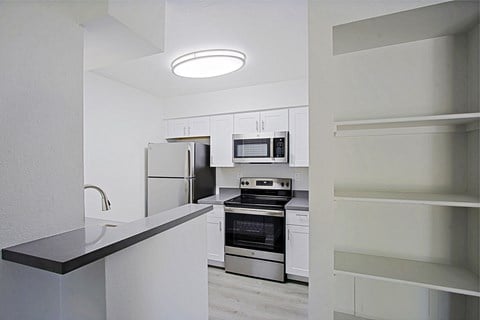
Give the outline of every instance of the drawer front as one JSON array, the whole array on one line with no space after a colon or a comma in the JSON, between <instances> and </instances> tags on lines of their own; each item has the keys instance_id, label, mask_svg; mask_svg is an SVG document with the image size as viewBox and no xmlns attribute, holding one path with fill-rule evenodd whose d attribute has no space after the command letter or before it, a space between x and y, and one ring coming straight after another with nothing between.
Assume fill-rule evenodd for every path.
<instances>
[{"instance_id":1,"label":"drawer front","mask_svg":"<svg viewBox=\"0 0 480 320\"><path fill-rule=\"evenodd\" d=\"M308 226L309 224L309 212L307 211L291 210L287 210L286 213L286 224L289 225L293 225Z\"/></svg>"}]
</instances>

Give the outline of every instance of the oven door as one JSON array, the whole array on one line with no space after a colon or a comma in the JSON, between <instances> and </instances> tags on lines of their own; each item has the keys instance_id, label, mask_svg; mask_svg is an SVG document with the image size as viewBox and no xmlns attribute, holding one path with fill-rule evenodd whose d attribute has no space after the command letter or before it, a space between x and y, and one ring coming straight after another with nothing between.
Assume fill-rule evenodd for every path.
<instances>
[{"instance_id":1,"label":"oven door","mask_svg":"<svg viewBox=\"0 0 480 320\"><path fill-rule=\"evenodd\" d=\"M283 210L264 210L258 209L225 207L225 246L228 247L245 249L282 254L283 255L285 251L285 216Z\"/></svg>"}]
</instances>

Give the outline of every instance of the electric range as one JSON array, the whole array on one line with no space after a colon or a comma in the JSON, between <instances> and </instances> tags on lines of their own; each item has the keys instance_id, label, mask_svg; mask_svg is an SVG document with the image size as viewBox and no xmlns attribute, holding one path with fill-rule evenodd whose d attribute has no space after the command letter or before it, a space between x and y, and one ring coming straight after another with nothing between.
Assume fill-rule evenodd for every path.
<instances>
[{"instance_id":1,"label":"electric range","mask_svg":"<svg viewBox=\"0 0 480 320\"><path fill-rule=\"evenodd\" d=\"M285 205L292 199L292 179L276 178L240 178L241 195L225 202L225 268L226 272L246 275L254 277L285 282Z\"/></svg>"}]
</instances>

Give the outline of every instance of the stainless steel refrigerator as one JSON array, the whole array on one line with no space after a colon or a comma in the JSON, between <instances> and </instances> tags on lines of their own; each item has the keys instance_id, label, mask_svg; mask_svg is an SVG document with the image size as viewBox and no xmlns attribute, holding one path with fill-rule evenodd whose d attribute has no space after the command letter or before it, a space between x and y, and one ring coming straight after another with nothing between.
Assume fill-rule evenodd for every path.
<instances>
[{"instance_id":1,"label":"stainless steel refrigerator","mask_svg":"<svg viewBox=\"0 0 480 320\"><path fill-rule=\"evenodd\" d=\"M210 147L201 143L187 142L177 142L175 143L149 143L148 148L147 181L147 214L148 216L189 203L195 203L198 199L215 194L215 168L210 168Z\"/></svg>"}]
</instances>

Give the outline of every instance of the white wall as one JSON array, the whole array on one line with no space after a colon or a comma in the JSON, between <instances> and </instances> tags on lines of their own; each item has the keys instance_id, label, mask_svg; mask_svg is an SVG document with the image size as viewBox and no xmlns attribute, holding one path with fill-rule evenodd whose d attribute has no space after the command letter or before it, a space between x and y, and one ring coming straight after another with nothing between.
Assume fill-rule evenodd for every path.
<instances>
[{"instance_id":1,"label":"white wall","mask_svg":"<svg viewBox=\"0 0 480 320\"><path fill-rule=\"evenodd\" d=\"M233 89L167 98L164 101L166 118L185 117L217 114L250 111L266 109L308 105L308 85L306 80L294 80ZM290 178L294 179L293 188L297 190L308 190L308 168L292 168L287 165L257 165L246 164L237 165L233 168L217 168L216 173L217 193L219 187L239 187L239 177L277 177Z\"/></svg>"},{"instance_id":2,"label":"white wall","mask_svg":"<svg viewBox=\"0 0 480 320\"><path fill-rule=\"evenodd\" d=\"M232 168L217 168L216 175L216 180L217 188L221 187L238 188L240 183L239 179L242 177L268 177L289 178L293 179L292 189L297 190L308 190L308 168L294 168L290 167L286 164L262 165L263 164L238 164Z\"/></svg>"},{"instance_id":3,"label":"white wall","mask_svg":"<svg viewBox=\"0 0 480 320\"><path fill-rule=\"evenodd\" d=\"M81 227L84 221L83 206L83 128L82 124L83 92L83 30L64 15L56 11L54 4L44 5L27 2L1 1L0 6L0 175L0 248ZM0 307L2 319L57 319L59 303L55 295L58 289L51 286L54 275L0 260Z\"/></svg>"},{"instance_id":4,"label":"white wall","mask_svg":"<svg viewBox=\"0 0 480 320\"><path fill-rule=\"evenodd\" d=\"M85 214L89 217L118 221L131 221L145 217L146 145L150 142L163 142L164 138L162 102L157 98L144 92L87 71L85 75L85 119L84 123L85 139L85 183L98 185L105 190L112 204L112 210L104 212L101 211L100 195L95 190L87 190L85 197Z\"/></svg>"},{"instance_id":5,"label":"white wall","mask_svg":"<svg viewBox=\"0 0 480 320\"><path fill-rule=\"evenodd\" d=\"M238 112L265 109L308 105L308 84L305 78L300 80L286 81L232 89L204 93L200 94L188 95L165 98L165 118L185 117L225 113Z\"/></svg>"},{"instance_id":6,"label":"white wall","mask_svg":"<svg viewBox=\"0 0 480 320\"><path fill-rule=\"evenodd\" d=\"M333 138L331 127L334 120L345 120L464 112L467 106L465 37L447 37L421 41L335 56L332 55L332 26L379 15L410 9L440 1L350 1L328 2L311 0L310 5L310 62L310 140L310 196L310 282L309 291L311 319L332 319L335 302L330 293L337 289L336 295L349 295L355 290L354 308L358 315L376 319L430 319L443 306L434 299L440 299L452 309L440 312L439 318L462 318L462 314L447 314L466 301L462 297L447 295L437 296L434 291L366 280L357 281L354 286L335 286L333 274L333 249L439 262L466 263L466 209L434 208L423 206L386 206L378 204L340 203L333 205L333 188L408 191L466 191L467 148L465 138L450 134L407 136Z\"/></svg>"}]
</instances>

